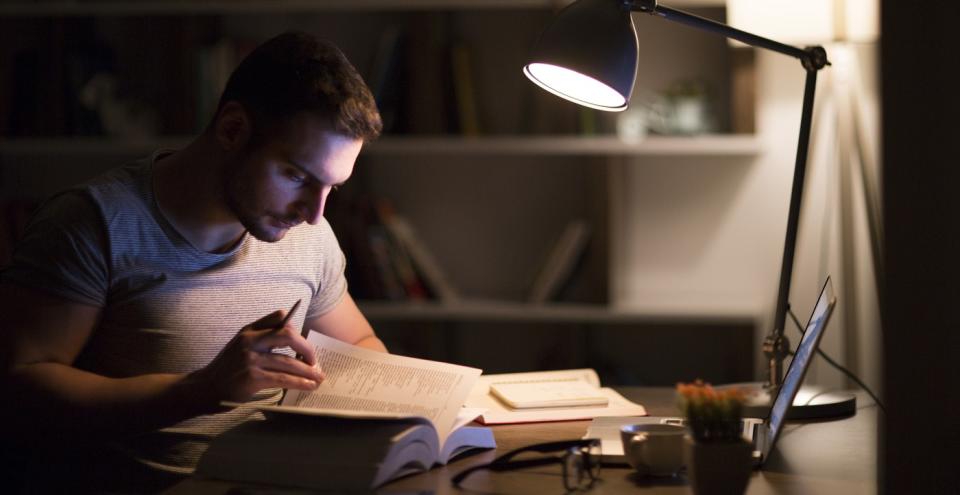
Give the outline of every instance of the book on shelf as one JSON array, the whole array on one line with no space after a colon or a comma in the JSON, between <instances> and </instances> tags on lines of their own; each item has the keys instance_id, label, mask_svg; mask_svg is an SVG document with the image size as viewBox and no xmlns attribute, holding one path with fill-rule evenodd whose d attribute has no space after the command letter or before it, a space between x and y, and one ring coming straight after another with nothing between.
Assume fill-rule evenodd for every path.
<instances>
[{"instance_id":1,"label":"book on shelf","mask_svg":"<svg viewBox=\"0 0 960 495\"><path fill-rule=\"evenodd\" d=\"M593 419L599 417L626 416L647 416L644 406L630 401L612 389L601 386L597 373L591 369L564 370L482 375L466 399L466 406L485 410L478 420L482 424L503 424ZM527 396L540 402L554 400L554 405L538 404L542 407L513 407L491 390L499 384L517 385L522 384L539 386L530 388L540 397ZM579 399L587 405L569 405ZM605 403L595 400L605 398Z\"/></svg>"},{"instance_id":2,"label":"book on shelf","mask_svg":"<svg viewBox=\"0 0 960 495\"><path fill-rule=\"evenodd\" d=\"M381 224L368 225L367 234L370 249L386 298L390 300L404 300L408 297L395 266L395 255L396 247L387 236L386 230Z\"/></svg>"},{"instance_id":3,"label":"book on shelf","mask_svg":"<svg viewBox=\"0 0 960 495\"><path fill-rule=\"evenodd\" d=\"M458 293L450 283L427 246L418 238L409 222L396 213L389 199L362 193L349 195L346 191L328 211L328 217L347 259L346 276L354 297L363 300L420 301L432 298L448 301L458 299Z\"/></svg>"},{"instance_id":4,"label":"book on shelf","mask_svg":"<svg viewBox=\"0 0 960 495\"><path fill-rule=\"evenodd\" d=\"M348 185L330 205L325 214L338 238L339 243L346 258L345 275L353 297L363 300L379 300L388 298L382 281L382 277L371 248L368 227L376 222L375 213L371 202L366 194L356 193Z\"/></svg>"},{"instance_id":5,"label":"book on shelf","mask_svg":"<svg viewBox=\"0 0 960 495\"><path fill-rule=\"evenodd\" d=\"M396 212L388 202L382 201L378 204L380 219L384 226L397 242L400 247L409 258L428 289L439 301L446 303L456 302L460 300L460 295L458 291L452 284L431 251L415 231L413 227L406 218Z\"/></svg>"},{"instance_id":6,"label":"book on shelf","mask_svg":"<svg viewBox=\"0 0 960 495\"><path fill-rule=\"evenodd\" d=\"M376 50L370 68L368 79L369 85L382 119L384 135L402 131L404 96L402 90L406 79L405 44L405 35L401 28L394 25L384 29L379 38Z\"/></svg>"},{"instance_id":7,"label":"book on shelf","mask_svg":"<svg viewBox=\"0 0 960 495\"><path fill-rule=\"evenodd\" d=\"M403 99L407 104L404 109L402 126L402 132L408 134L431 135L448 134L456 124L452 118L452 87L449 75L449 60L447 47L449 36L449 30L444 18L446 14L439 12L426 12L412 18L408 21L404 45L406 69L404 73L405 79L400 83L403 87Z\"/></svg>"},{"instance_id":8,"label":"book on shelf","mask_svg":"<svg viewBox=\"0 0 960 495\"><path fill-rule=\"evenodd\" d=\"M466 136L477 136L481 134L476 88L474 87L475 75L473 69L473 56L469 47L463 41L456 41L450 44L450 63L456 114L456 121L460 134Z\"/></svg>"},{"instance_id":9,"label":"book on shelf","mask_svg":"<svg viewBox=\"0 0 960 495\"><path fill-rule=\"evenodd\" d=\"M388 223L392 221L396 214L391 202L384 198L380 198L375 204L378 231L383 231L391 275L395 277L403 292L404 299L414 301L422 301L427 299L428 291L420 273L416 268L405 241L397 236L393 230L387 227Z\"/></svg>"},{"instance_id":10,"label":"book on shelf","mask_svg":"<svg viewBox=\"0 0 960 495\"><path fill-rule=\"evenodd\" d=\"M221 95L234 69L240 62L256 46L253 41L224 37L212 44L198 48L195 55L196 73L196 95L197 101L195 117L195 125L198 130L204 129L213 118Z\"/></svg>"},{"instance_id":11,"label":"book on shelf","mask_svg":"<svg viewBox=\"0 0 960 495\"><path fill-rule=\"evenodd\" d=\"M547 257L531 288L528 298L528 302L536 304L542 304L555 298L570 280L580 259L583 254L590 236L590 228L586 221L580 220L570 221L562 234Z\"/></svg>"},{"instance_id":12,"label":"book on shelf","mask_svg":"<svg viewBox=\"0 0 960 495\"><path fill-rule=\"evenodd\" d=\"M197 476L235 481L276 484L334 491L368 491L399 477L430 469L468 451L495 448L496 444L489 428L465 426L482 411L461 407L482 370L451 364L382 353L350 345L311 331L307 340L316 347L316 358L327 377L314 392L288 390L279 405L241 406L255 407L264 413L266 420L247 422L218 436L198 463Z\"/></svg>"}]
</instances>

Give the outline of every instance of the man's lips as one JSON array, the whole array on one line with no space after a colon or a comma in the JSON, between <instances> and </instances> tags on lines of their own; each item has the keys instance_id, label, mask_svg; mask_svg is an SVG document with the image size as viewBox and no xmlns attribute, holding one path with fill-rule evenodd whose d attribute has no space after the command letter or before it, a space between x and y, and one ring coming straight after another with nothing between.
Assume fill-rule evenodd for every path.
<instances>
[{"instance_id":1,"label":"man's lips","mask_svg":"<svg viewBox=\"0 0 960 495\"><path fill-rule=\"evenodd\" d=\"M281 220L275 217L271 217L271 223L275 226L279 228L288 229L292 228L300 224L301 222L300 220L290 221Z\"/></svg>"}]
</instances>

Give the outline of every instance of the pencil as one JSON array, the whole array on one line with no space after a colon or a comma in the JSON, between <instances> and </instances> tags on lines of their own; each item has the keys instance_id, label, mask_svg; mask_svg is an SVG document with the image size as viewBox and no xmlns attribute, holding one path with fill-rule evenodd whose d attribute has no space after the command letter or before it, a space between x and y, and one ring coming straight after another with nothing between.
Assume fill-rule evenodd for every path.
<instances>
[{"instance_id":1,"label":"pencil","mask_svg":"<svg viewBox=\"0 0 960 495\"><path fill-rule=\"evenodd\" d=\"M301 303L302 299L298 299L287 313L282 321L277 328L283 328L288 323L292 316L296 311Z\"/></svg>"},{"instance_id":2,"label":"pencil","mask_svg":"<svg viewBox=\"0 0 960 495\"><path fill-rule=\"evenodd\" d=\"M283 328L289 321L292 316L301 304L302 299L298 300L295 303L288 312L281 323L278 328ZM295 359L303 361L303 355L296 352Z\"/></svg>"}]
</instances>

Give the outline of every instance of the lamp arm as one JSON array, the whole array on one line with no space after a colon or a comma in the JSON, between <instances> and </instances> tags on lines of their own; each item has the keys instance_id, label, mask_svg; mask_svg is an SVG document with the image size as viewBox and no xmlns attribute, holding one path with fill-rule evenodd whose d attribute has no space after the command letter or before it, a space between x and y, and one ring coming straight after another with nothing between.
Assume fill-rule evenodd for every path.
<instances>
[{"instance_id":1,"label":"lamp arm","mask_svg":"<svg viewBox=\"0 0 960 495\"><path fill-rule=\"evenodd\" d=\"M829 64L827 60L825 51L819 47L814 47L805 49L782 43L740 30L725 24L679 10L658 4L656 0L621 0L626 9L658 16L699 29L712 32L733 39L740 41L748 45L766 49L799 59L809 71L811 69L818 70Z\"/></svg>"},{"instance_id":2,"label":"lamp arm","mask_svg":"<svg viewBox=\"0 0 960 495\"><path fill-rule=\"evenodd\" d=\"M763 349L768 361L768 375L767 386L772 389L779 388L783 375L783 362L790 351L789 341L784 334L786 318L789 304L789 292L792 276L793 265L805 177L810 132L812 123L813 105L816 90L817 70L808 69L806 78L797 151L792 186L784 248L773 331L765 338Z\"/></svg>"},{"instance_id":3,"label":"lamp arm","mask_svg":"<svg viewBox=\"0 0 960 495\"><path fill-rule=\"evenodd\" d=\"M768 374L767 387L775 390L780 386L783 375L783 362L790 351L789 339L784 335L784 331L789 302L789 292L792 275L796 241L804 183L816 85L817 72L829 63L825 50L819 46L799 48L749 33L715 21L657 4L657 0L618 0L625 9L647 13L740 41L754 47L763 48L799 59L806 70L806 78L799 136L788 216L775 316L774 328L764 341L763 349L768 361Z\"/></svg>"}]
</instances>

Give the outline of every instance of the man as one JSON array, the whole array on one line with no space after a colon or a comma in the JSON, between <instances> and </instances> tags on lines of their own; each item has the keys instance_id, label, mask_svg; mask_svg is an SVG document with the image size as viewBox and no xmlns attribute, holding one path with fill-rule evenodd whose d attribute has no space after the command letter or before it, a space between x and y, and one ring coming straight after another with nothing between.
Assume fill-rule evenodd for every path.
<instances>
[{"instance_id":1,"label":"man","mask_svg":"<svg viewBox=\"0 0 960 495\"><path fill-rule=\"evenodd\" d=\"M338 49L302 33L286 33L267 41L246 57L229 79L213 121L202 135L180 151L162 151L51 198L36 214L0 282L0 322L5 393L17 399L6 403L2 424L6 443L41 451L36 471L61 477L74 493L85 487L126 492L157 490L191 471L211 437L253 416L249 408L226 410L220 401L277 402L281 388L312 390L324 380L311 347L299 334L305 327L356 345L386 351L348 293L343 275L345 260L323 213L330 192L348 179L364 142L378 137L382 125L371 94L358 74ZM298 299L304 306L283 326L286 312ZM50 481L28 476L28 488Z\"/></svg>"}]
</instances>

